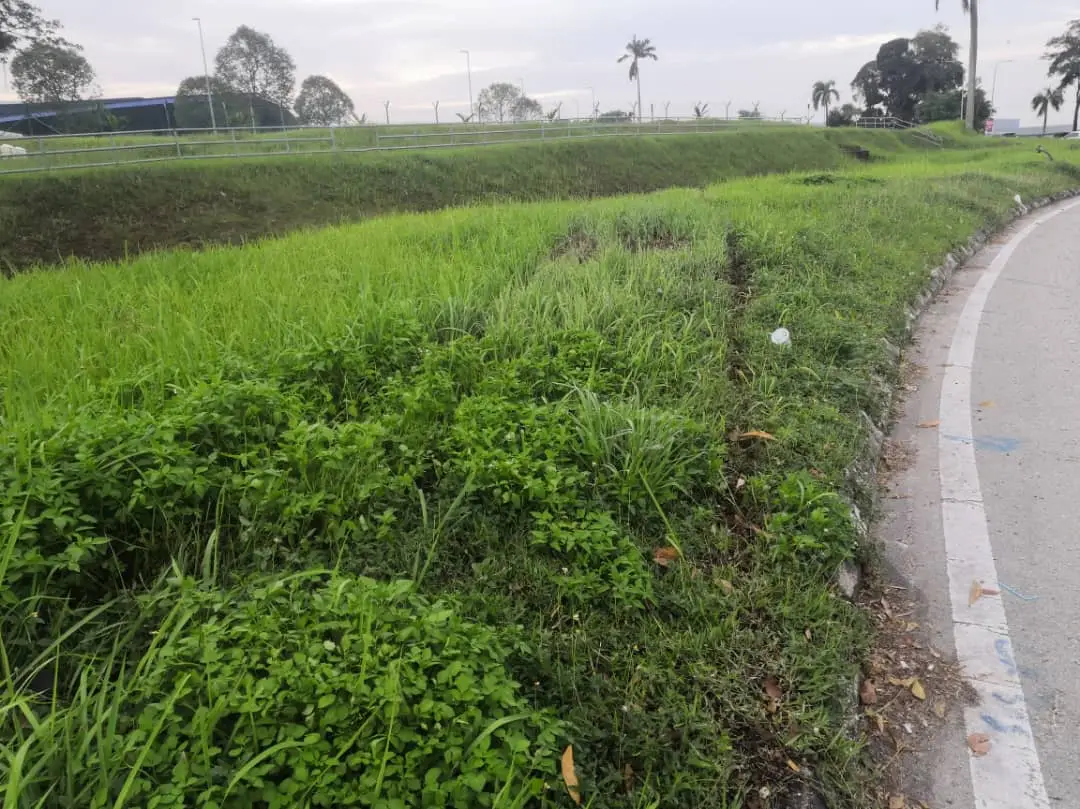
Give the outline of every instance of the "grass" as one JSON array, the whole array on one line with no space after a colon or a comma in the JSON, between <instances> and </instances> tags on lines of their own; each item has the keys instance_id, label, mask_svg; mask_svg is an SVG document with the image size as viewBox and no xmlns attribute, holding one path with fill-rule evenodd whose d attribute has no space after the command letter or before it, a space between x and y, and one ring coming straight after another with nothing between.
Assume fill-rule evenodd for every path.
<instances>
[{"instance_id":1,"label":"grass","mask_svg":"<svg viewBox=\"0 0 1080 809\"><path fill-rule=\"evenodd\" d=\"M861 413L884 417L878 380L896 373L881 338L897 341L930 268L975 230L1001 221L1017 193L1027 198L1079 185L1080 166L1012 148L918 156L863 166L606 199L494 205L391 217L234 248L147 255L121 265L79 267L12 278L0 299L0 386L4 393L0 471L0 673L0 763L6 806L154 805L572 806L557 760L569 744L588 807L745 807L766 788L776 799L807 783L835 806L865 807L866 765L844 726L851 682L870 637L864 616L833 592L831 573L861 550L848 516L847 470L865 441ZM767 335L780 325L792 331L791 348L773 347Z\"/></svg>"},{"instance_id":2,"label":"grass","mask_svg":"<svg viewBox=\"0 0 1080 809\"><path fill-rule=\"evenodd\" d=\"M241 243L302 228L352 221L398 211L421 211L478 203L597 197L681 187L700 187L731 178L796 170L830 170L848 160L838 147L857 143L869 146L876 155L926 152L914 137L886 132L822 131L788 126L685 136L589 139L427 151L190 162L4 177L0 183L0 270L7 274L76 257L93 260L116 260L158 248Z\"/></svg>"}]
</instances>

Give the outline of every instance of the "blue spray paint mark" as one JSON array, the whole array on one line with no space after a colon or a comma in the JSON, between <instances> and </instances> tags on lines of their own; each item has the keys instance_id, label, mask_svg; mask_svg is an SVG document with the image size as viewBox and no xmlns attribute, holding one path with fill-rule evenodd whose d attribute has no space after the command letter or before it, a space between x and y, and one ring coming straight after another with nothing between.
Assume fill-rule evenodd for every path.
<instances>
[{"instance_id":1,"label":"blue spray paint mark","mask_svg":"<svg viewBox=\"0 0 1080 809\"><path fill-rule=\"evenodd\" d=\"M942 435L949 441L972 445L977 449L985 450L1004 454L1016 451L1020 446L1020 440L1012 437L994 436L989 436L978 438L950 435Z\"/></svg>"},{"instance_id":2,"label":"blue spray paint mark","mask_svg":"<svg viewBox=\"0 0 1080 809\"><path fill-rule=\"evenodd\" d=\"M992 692L992 697L1002 704L1012 706L1018 704L1021 700L1020 696L1009 697L995 691L996 692Z\"/></svg>"},{"instance_id":3,"label":"blue spray paint mark","mask_svg":"<svg viewBox=\"0 0 1080 809\"><path fill-rule=\"evenodd\" d=\"M998 583L1001 588L1004 589L1016 597L1026 602L1030 602L1037 601L1039 597L1037 596L1029 596L1024 594L1012 587L1000 581Z\"/></svg>"},{"instance_id":4,"label":"blue spray paint mark","mask_svg":"<svg viewBox=\"0 0 1080 809\"><path fill-rule=\"evenodd\" d=\"M987 713L982 713L981 718L985 724L993 730L999 733L1008 733L1020 735L1027 735L1027 731L1019 724L1006 725Z\"/></svg>"},{"instance_id":5,"label":"blue spray paint mark","mask_svg":"<svg viewBox=\"0 0 1080 809\"><path fill-rule=\"evenodd\" d=\"M995 643L995 649L997 653L999 661L1006 669L1009 674L1013 676L1017 675L1017 669L1013 660L1008 640L1004 638L1000 638Z\"/></svg>"}]
</instances>

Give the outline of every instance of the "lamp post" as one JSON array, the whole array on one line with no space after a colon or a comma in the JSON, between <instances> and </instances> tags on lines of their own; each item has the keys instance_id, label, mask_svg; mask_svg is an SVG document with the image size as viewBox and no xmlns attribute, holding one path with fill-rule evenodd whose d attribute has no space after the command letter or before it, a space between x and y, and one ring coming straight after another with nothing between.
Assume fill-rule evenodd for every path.
<instances>
[{"instance_id":1,"label":"lamp post","mask_svg":"<svg viewBox=\"0 0 1080 809\"><path fill-rule=\"evenodd\" d=\"M470 105L470 117L475 113L471 69L471 56L470 51L466 49L462 49L460 52L466 56L467 72L469 93Z\"/></svg>"},{"instance_id":2,"label":"lamp post","mask_svg":"<svg viewBox=\"0 0 1080 809\"><path fill-rule=\"evenodd\" d=\"M1016 60L1010 59L998 61L995 65L993 73L991 100L991 105L993 105L996 97L996 89L998 70L1001 65L1012 63Z\"/></svg>"},{"instance_id":3,"label":"lamp post","mask_svg":"<svg viewBox=\"0 0 1080 809\"><path fill-rule=\"evenodd\" d=\"M216 119L213 102L211 77L209 73L207 60L202 26L200 16L191 18L197 23L200 43L200 47L204 69L204 74L206 81L206 88L212 128L216 135L217 130L216 123Z\"/></svg>"}]
</instances>

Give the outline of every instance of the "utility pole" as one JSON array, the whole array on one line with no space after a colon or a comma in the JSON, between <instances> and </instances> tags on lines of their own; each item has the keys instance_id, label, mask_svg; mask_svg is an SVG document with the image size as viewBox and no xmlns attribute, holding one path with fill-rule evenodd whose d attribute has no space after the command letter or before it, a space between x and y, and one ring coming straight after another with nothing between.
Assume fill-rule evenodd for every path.
<instances>
[{"instance_id":1,"label":"utility pole","mask_svg":"<svg viewBox=\"0 0 1080 809\"><path fill-rule=\"evenodd\" d=\"M435 122L437 126L440 123L439 116L439 111L440 101L434 101L433 104L435 116Z\"/></svg>"},{"instance_id":2,"label":"utility pole","mask_svg":"<svg viewBox=\"0 0 1080 809\"><path fill-rule=\"evenodd\" d=\"M474 101L471 68L471 56L470 51L466 49L462 49L460 52L466 56L468 82L470 109L469 107L470 116L474 115L476 111L474 105Z\"/></svg>"},{"instance_id":3,"label":"utility pole","mask_svg":"<svg viewBox=\"0 0 1080 809\"><path fill-rule=\"evenodd\" d=\"M729 111L731 106L733 102L729 100L725 105L725 121L730 119Z\"/></svg>"},{"instance_id":4,"label":"utility pole","mask_svg":"<svg viewBox=\"0 0 1080 809\"><path fill-rule=\"evenodd\" d=\"M201 52L204 69L204 74L206 81L206 88L212 128L215 134L217 130L213 99L211 77L209 73L202 26L200 17L191 18L197 23L199 35Z\"/></svg>"},{"instance_id":5,"label":"utility pole","mask_svg":"<svg viewBox=\"0 0 1080 809\"><path fill-rule=\"evenodd\" d=\"M386 124L389 125L390 123L390 110L391 102L388 100L384 102L385 117L386 119Z\"/></svg>"}]
</instances>

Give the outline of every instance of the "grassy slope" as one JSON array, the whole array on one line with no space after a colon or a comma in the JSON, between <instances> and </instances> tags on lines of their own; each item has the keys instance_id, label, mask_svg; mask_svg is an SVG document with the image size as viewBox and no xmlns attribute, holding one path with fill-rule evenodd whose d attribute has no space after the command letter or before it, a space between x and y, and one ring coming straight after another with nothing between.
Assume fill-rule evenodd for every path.
<instances>
[{"instance_id":1,"label":"grassy slope","mask_svg":"<svg viewBox=\"0 0 1080 809\"><path fill-rule=\"evenodd\" d=\"M1007 149L848 172L774 178L610 200L487 207L392 218L235 249L145 257L127 266L17 277L0 300L0 385L6 393L2 534L22 531L14 548L55 552L78 537L111 536L112 546L89 548L77 572L34 580L35 560L17 552L7 577L15 594L108 593L152 576L164 557L220 587L230 574L336 564L342 574L411 579L475 631L486 626L516 650L486 664L517 679L515 720L500 724L482 771L499 774L504 732L520 725L536 757L524 765L546 802L570 805L556 785L556 754L572 742L585 795L594 807L739 807L741 795L767 785L776 793L805 777L843 805L859 805L857 746L845 740L843 705L867 633L859 613L830 592L828 574L854 541L836 493L863 440L860 410L881 416L871 377L894 373L880 339L900 335L906 309L943 253L1006 213L1015 192L1028 197L1078 185L1078 168ZM114 764L80 714L59 710L34 733L9 728L46 785L73 768L64 740L88 738L90 753ZM154 651L140 674L183 706L166 735L211 731L182 717L216 699L211 678L190 693L168 678L177 665ZM33 609L66 626L75 617L33 600L9 605L3 637L9 659L25 663L34 637L56 629L22 622ZM76 696L94 718L139 714L141 679L128 676ZM394 762L429 737L418 717L364 713L326 732L341 740L376 716L377 734L412 727L420 736L394 739ZM256 625L264 611L238 612L252 595L239 589L216 604L211 629L232 615ZM261 665L262 627L226 676L239 684ZM223 759L188 748L232 777L255 751L242 745ZM393 768L379 788L419 801ZM771 347L767 334L781 324L794 334L791 350ZM462 805L486 805L497 785L482 782ZM149 758L145 767L168 781L175 761ZM64 786L102 783L96 764ZM250 705L237 704L238 728L259 722ZM161 586L157 598L169 604L197 598ZM162 633L183 660L187 633ZM760 429L776 439L739 438ZM251 805L248 792L224 805ZM416 688L436 689L434 672Z\"/></svg>"},{"instance_id":2,"label":"grassy slope","mask_svg":"<svg viewBox=\"0 0 1080 809\"><path fill-rule=\"evenodd\" d=\"M604 139L340 157L302 157L183 163L0 178L0 272L18 271L32 265L56 263L70 256L95 260L114 260L157 247L235 243L306 227L340 223L396 211L421 211L493 201L583 198L652 191L672 187L699 187L734 177L791 171L835 168L843 158L835 143L853 140L881 153L923 148L888 132L840 133L785 128L700 135Z\"/></svg>"}]
</instances>

